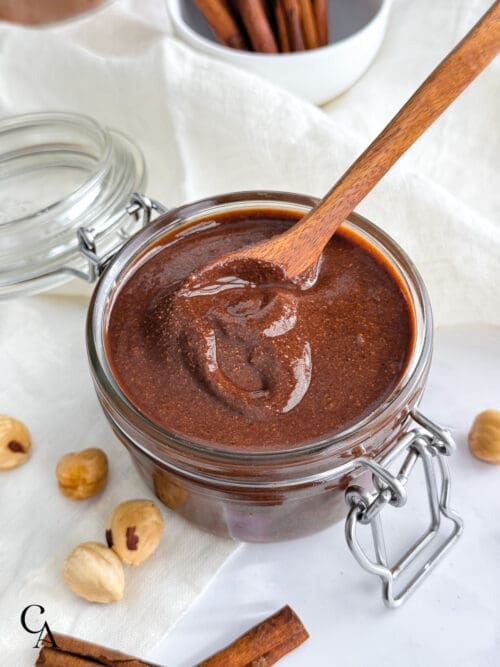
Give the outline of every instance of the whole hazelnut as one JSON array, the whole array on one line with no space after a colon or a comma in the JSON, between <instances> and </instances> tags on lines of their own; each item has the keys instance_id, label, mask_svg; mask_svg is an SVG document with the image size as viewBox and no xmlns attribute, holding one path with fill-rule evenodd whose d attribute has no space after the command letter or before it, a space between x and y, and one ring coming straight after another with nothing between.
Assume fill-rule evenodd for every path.
<instances>
[{"instance_id":1,"label":"whole hazelnut","mask_svg":"<svg viewBox=\"0 0 500 667\"><path fill-rule=\"evenodd\" d=\"M79 500L86 499L96 494L104 485L107 479L108 471L108 461L105 453L101 450L97 448L90 448L74 453L69 453L65 455L59 460L56 470L56 474L60 490L66 496L75 500Z\"/></svg>"},{"instance_id":2,"label":"whole hazelnut","mask_svg":"<svg viewBox=\"0 0 500 667\"><path fill-rule=\"evenodd\" d=\"M18 420L6 415L0 415L0 470L6 470L15 468L26 462L30 455L31 447L31 439L29 431L23 423Z\"/></svg>"},{"instance_id":3,"label":"whole hazelnut","mask_svg":"<svg viewBox=\"0 0 500 667\"><path fill-rule=\"evenodd\" d=\"M468 440L470 451L478 458L486 462L494 464L500 464L500 410L489 409L480 413L476 418L469 433Z\"/></svg>"},{"instance_id":4,"label":"whole hazelnut","mask_svg":"<svg viewBox=\"0 0 500 667\"><path fill-rule=\"evenodd\" d=\"M153 479L155 492L160 501L172 510L177 510L187 501L188 495L187 491L179 486L171 477L161 472L155 472Z\"/></svg>"},{"instance_id":5,"label":"whole hazelnut","mask_svg":"<svg viewBox=\"0 0 500 667\"><path fill-rule=\"evenodd\" d=\"M108 546L112 548L126 564L138 565L150 556L158 546L163 529L163 519L157 507L151 500L131 500L122 503L115 508L109 520L106 532L106 539Z\"/></svg>"},{"instance_id":6,"label":"whole hazelnut","mask_svg":"<svg viewBox=\"0 0 500 667\"><path fill-rule=\"evenodd\" d=\"M113 551L102 544L95 542L85 542L76 547L66 559L63 566L63 578L70 589L77 595L92 602L107 603L117 601L123 597L125 581L122 563Z\"/></svg>"}]
</instances>

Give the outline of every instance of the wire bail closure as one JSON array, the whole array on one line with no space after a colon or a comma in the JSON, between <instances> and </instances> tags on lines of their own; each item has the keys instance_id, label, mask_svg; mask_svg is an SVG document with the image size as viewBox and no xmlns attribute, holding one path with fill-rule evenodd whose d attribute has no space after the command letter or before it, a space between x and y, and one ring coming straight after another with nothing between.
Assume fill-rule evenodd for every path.
<instances>
[{"instance_id":1,"label":"wire bail closure","mask_svg":"<svg viewBox=\"0 0 500 667\"><path fill-rule=\"evenodd\" d=\"M458 539L463 531L463 520L449 507L451 480L446 458L454 452L456 446L449 432L441 428L415 409L410 414L417 427L404 435L393 449L379 463L365 458L358 459L357 466L367 468L372 474L374 490L368 491L357 485L352 485L345 491L346 502L350 507L345 526L345 535L349 548L360 565L367 571L380 577L382 581L382 598L387 606L393 608L402 605L428 575L439 561ZM431 518L428 529L397 563L391 566L388 562L380 512L388 504L401 508L407 501L406 484L413 469L418 461L422 462L424 471ZM371 526L375 556L375 560L370 559L358 540L357 533L358 524ZM397 475L393 475L386 466L405 451L406 456ZM445 522L451 523L452 529L446 540L437 544L441 529ZM417 567L414 562L427 548L429 555L422 566ZM396 591L398 580L405 573L409 580ZM411 565L416 569L412 574Z\"/></svg>"}]
</instances>

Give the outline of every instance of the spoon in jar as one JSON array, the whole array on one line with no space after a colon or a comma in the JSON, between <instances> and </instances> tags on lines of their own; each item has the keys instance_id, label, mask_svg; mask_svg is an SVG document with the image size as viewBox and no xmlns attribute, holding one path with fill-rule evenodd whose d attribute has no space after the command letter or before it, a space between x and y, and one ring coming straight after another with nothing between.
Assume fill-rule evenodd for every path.
<instances>
[{"instance_id":1,"label":"spoon in jar","mask_svg":"<svg viewBox=\"0 0 500 667\"><path fill-rule=\"evenodd\" d=\"M319 259L325 246L344 220L404 153L464 90L500 51L500 0L497 0L465 37L435 69L379 135L343 175L326 195L307 215L285 232L272 238L227 254L191 274L185 287L185 293L202 291L230 282L234 276L251 277L252 282L274 280L294 283L304 289L314 281Z\"/></svg>"}]
</instances>

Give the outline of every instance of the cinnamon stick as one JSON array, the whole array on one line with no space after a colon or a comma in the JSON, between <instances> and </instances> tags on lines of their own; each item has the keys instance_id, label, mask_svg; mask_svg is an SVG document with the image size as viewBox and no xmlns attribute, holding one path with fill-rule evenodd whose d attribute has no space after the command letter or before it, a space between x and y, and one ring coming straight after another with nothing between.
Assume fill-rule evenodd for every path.
<instances>
[{"instance_id":1,"label":"cinnamon stick","mask_svg":"<svg viewBox=\"0 0 500 667\"><path fill-rule=\"evenodd\" d=\"M316 18L313 9L312 0L299 0L301 12L303 34L305 43L307 49L317 48L319 46L319 42L316 23Z\"/></svg>"},{"instance_id":2,"label":"cinnamon stick","mask_svg":"<svg viewBox=\"0 0 500 667\"><path fill-rule=\"evenodd\" d=\"M233 0L233 4L240 16L244 26L249 36L253 49L258 52L269 53L278 53L278 46L273 31L270 24L264 0Z\"/></svg>"},{"instance_id":3,"label":"cinnamon stick","mask_svg":"<svg viewBox=\"0 0 500 667\"><path fill-rule=\"evenodd\" d=\"M282 3L277 0L274 4L274 11L280 49L281 52L285 53L291 51L289 37L288 35L287 24Z\"/></svg>"},{"instance_id":4,"label":"cinnamon stick","mask_svg":"<svg viewBox=\"0 0 500 667\"><path fill-rule=\"evenodd\" d=\"M58 633L52 632L55 641L57 646L54 646L48 637L44 638L42 647L36 662L36 667L89 667L99 665L106 667L157 667L153 663L140 660L114 650Z\"/></svg>"},{"instance_id":5,"label":"cinnamon stick","mask_svg":"<svg viewBox=\"0 0 500 667\"><path fill-rule=\"evenodd\" d=\"M312 0L313 4L313 8L316 20L318 39L319 46L326 46L329 42L328 12L328 0Z\"/></svg>"},{"instance_id":6,"label":"cinnamon stick","mask_svg":"<svg viewBox=\"0 0 500 667\"><path fill-rule=\"evenodd\" d=\"M307 631L298 617L289 606L285 606L275 614L261 623L255 626L228 646L197 665L196 667L266 667L274 664L282 657L303 643L309 636Z\"/></svg>"},{"instance_id":7,"label":"cinnamon stick","mask_svg":"<svg viewBox=\"0 0 500 667\"><path fill-rule=\"evenodd\" d=\"M301 14L299 0L279 0L282 4L287 24L287 29L290 41L291 51L301 51L305 49L305 45L302 30Z\"/></svg>"},{"instance_id":8,"label":"cinnamon stick","mask_svg":"<svg viewBox=\"0 0 500 667\"><path fill-rule=\"evenodd\" d=\"M193 0L205 17L218 41L222 44L229 47L242 50L248 50L246 39L237 22L232 12L227 0Z\"/></svg>"}]
</instances>

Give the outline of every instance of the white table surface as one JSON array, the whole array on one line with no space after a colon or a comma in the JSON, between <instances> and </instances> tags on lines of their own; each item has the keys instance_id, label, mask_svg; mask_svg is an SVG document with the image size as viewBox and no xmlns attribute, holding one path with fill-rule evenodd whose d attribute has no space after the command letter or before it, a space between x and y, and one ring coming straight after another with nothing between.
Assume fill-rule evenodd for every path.
<instances>
[{"instance_id":1,"label":"white table surface","mask_svg":"<svg viewBox=\"0 0 500 667\"><path fill-rule=\"evenodd\" d=\"M394 610L386 609L381 601L379 580L360 569L350 554L343 537L343 525L337 525L319 534L303 539L279 544L242 546L223 568L204 594L147 658L167 667L187 667L206 657L285 604L289 604L297 611L310 633L310 639L301 647L282 660L283 667L323 666L362 667L366 665L417 667L497 667L500 663L500 468L476 461L469 453L465 436L475 415L488 407L500 408L500 329L486 327L441 329L436 334L435 354L429 383L421 407L428 416L451 429L457 441L457 453L450 462L453 476L452 503L465 520L465 531L459 542L404 607ZM391 520L397 521L396 512L400 512L395 545L424 525L425 509L423 479L413 480L408 509L392 510Z\"/></svg>"}]
</instances>

